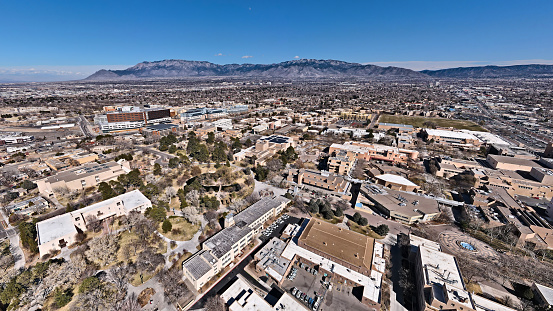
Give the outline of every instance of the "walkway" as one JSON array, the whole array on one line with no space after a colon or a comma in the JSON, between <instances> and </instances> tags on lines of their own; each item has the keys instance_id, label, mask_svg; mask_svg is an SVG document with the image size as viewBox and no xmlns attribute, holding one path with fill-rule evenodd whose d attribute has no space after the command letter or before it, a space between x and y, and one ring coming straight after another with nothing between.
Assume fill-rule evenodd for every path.
<instances>
[{"instance_id":1,"label":"walkway","mask_svg":"<svg viewBox=\"0 0 553 311\"><path fill-rule=\"evenodd\" d=\"M136 287L129 284L127 288L128 289L127 296L131 295L131 293L135 293L137 297L144 289L148 288L152 288L155 290L155 294L151 297L152 303L147 305L140 310L149 310L172 311L176 308L169 302L165 300L164 290L162 285L161 285L158 280L156 275L149 280L142 284Z\"/></svg>"}]
</instances>

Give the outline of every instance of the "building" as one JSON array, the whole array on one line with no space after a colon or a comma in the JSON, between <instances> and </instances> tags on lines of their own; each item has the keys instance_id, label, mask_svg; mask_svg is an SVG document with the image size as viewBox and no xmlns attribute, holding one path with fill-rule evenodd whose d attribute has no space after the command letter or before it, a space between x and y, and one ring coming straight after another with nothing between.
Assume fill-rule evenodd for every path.
<instances>
[{"instance_id":1,"label":"building","mask_svg":"<svg viewBox=\"0 0 553 311\"><path fill-rule=\"evenodd\" d=\"M27 215L29 216L34 213L37 212L37 213L49 207L49 203L44 198L40 196L36 196L36 197L16 203L12 203L6 206L6 207L10 214L14 213L23 215Z\"/></svg>"},{"instance_id":2,"label":"building","mask_svg":"<svg viewBox=\"0 0 553 311\"><path fill-rule=\"evenodd\" d=\"M54 196L56 188L66 188L70 191L82 190L89 187L94 187L103 182L108 182L115 179L119 176L130 172L130 167L128 162L124 160L120 160L117 162L109 162L101 164L94 162L89 163L70 169L58 172L54 175L47 177L36 182L40 193L46 197Z\"/></svg>"},{"instance_id":3,"label":"building","mask_svg":"<svg viewBox=\"0 0 553 311\"><path fill-rule=\"evenodd\" d=\"M120 107L116 107L116 109L112 111L108 111L103 115L96 115L94 119L95 124L99 126L101 131L105 133L123 131L137 130L151 124L167 123L171 122L171 113L170 109L162 108L145 108L134 106L124 106Z\"/></svg>"},{"instance_id":4,"label":"building","mask_svg":"<svg viewBox=\"0 0 553 311\"><path fill-rule=\"evenodd\" d=\"M202 249L183 262L182 266L185 277L189 280L196 290L200 290L205 285L215 276L241 254L247 245L253 242L254 238L261 230L265 222L281 213L282 211L290 201L284 197L279 196L275 197L266 197L255 203L238 214L225 218L225 228L214 235L202 244Z\"/></svg>"},{"instance_id":5,"label":"building","mask_svg":"<svg viewBox=\"0 0 553 311\"><path fill-rule=\"evenodd\" d=\"M39 222L36 225L38 244L40 256L44 256L53 250L59 250L76 242L78 231L83 232L87 231L87 225L92 219L103 220L108 218L126 215L133 211L140 212L144 212L147 208L152 206L151 201L144 196L138 189L104 201L67 213Z\"/></svg>"},{"instance_id":6,"label":"building","mask_svg":"<svg viewBox=\"0 0 553 311\"><path fill-rule=\"evenodd\" d=\"M549 142L544 152L543 156L547 158L553 158L553 142Z\"/></svg>"},{"instance_id":7,"label":"building","mask_svg":"<svg viewBox=\"0 0 553 311\"><path fill-rule=\"evenodd\" d=\"M332 144L329 149L329 154L337 154L341 151L345 151L347 156L352 156L359 160L371 161L370 159L401 163L417 159L419 154L418 151L404 149L383 145L351 141L343 144Z\"/></svg>"},{"instance_id":8,"label":"building","mask_svg":"<svg viewBox=\"0 0 553 311\"><path fill-rule=\"evenodd\" d=\"M247 160L251 161L255 159L253 162L257 165L265 165L267 161L279 151L285 151L289 147L294 147L295 145L294 140L290 137L283 136L277 135L273 135L269 136L264 136L258 139L255 145L239 152L233 155L235 161L240 161Z\"/></svg>"},{"instance_id":9,"label":"building","mask_svg":"<svg viewBox=\"0 0 553 311\"><path fill-rule=\"evenodd\" d=\"M551 169L540 167L532 167L530 172L530 176L531 176L541 183L545 185L553 185L553 170Z\"/></svg>"},{"instance_id":10,"label":"building","mask_svg":"<svg viewBox=\"0 0 553 311\"><path fill-rule=\"evenodd\" d=\"M254 259L256 263L256 271L264 271L267 275L271 277L280 285L282 284L289 269L291 262L280 256L288 244L286 242L277 237L273 237L261 250L254 255Z\"/></svg>"},{"instance_id":11,"label":"building","mask_svg":"<svg viewBox=\"0 0 553 311\"><path fill-rule=\"evenodd\" d=\"M486 161L487 161L489 165L495 169L501 169L515 171L521 171L530 172L534 167L539 168L543 167L535 161L527 159L505 156L488 154Z\"/></svg>"},{"instance_id":12,"label":"building","mask_svg":"<svg viewBox=\"0 0 553 311\"><path fill-rule=\"evenodd\" d=\"M375 211L389 217L394 220L409 224L428 221L433 219L439 216L441 212L438 203L435 199L429 198L412 193L392 190L386 190L374 185L364 184L360 189L360 194L354 208L372 213Z\"/></svg>"},{"instance_id":13,"label":"building","mask_svg":"<svg viewBox=\"0 0 553 311\"><path fill-rule=\"evenodd\" d=\"M346 150L341 150L336 152L335 156L329 157L327 163L329 171L341 175L349 175L353 169L356 163L356 157L352 154L348 154Z\"/></svg>"},{"instance_id":14,"label":"building","mask_svg":"<svg viewBox=\"0 0 553 311\"><path fill-rule=\"evenodd\" d=\"M173 135L177 134L178 129L178 125L172 124L156 124L154 125L149 125L142 129L142 133L147 136L165 136L169 134L173 134Z\"/></svg>"},{"instance_id":15,"label":"building","mask_svg":"<svg viewBox=\"0 0 553 311\"><path fill-rule=\"evenodd\" d=\"M2 135L0 135L0 145L13 144L17 144L26 143L34 141L34 136L30 135L21 135L21 133L5 133Z\"/></svg>"},{"instance_id":16,"label":"building","mask_svg":"<svg viewBox=\"0 0 553 311\"><path fill-rule=\"evenodd\" d=\"M533 283L532 289L535 295L536 300L540 303L539 304L547 309L553 307L553 288L548 287L537 283Z\"/></svg>"},{"instance_id":17,"label":"building","mask_svg":"<svg viewBox=\"0 0 553 311\"><path fill-rule=\"evenodd\" d=\"M411 125L399 124L391 123L379 123L378 125L378 129L386 130L387 131L389 130L396 131L401 134L406 134L411 135L415 133L415 128Z\"/></svg>"},{"instance_id":18,"label":"building","mask_svg":"<svg viewBox=\"0 0 553 311\"><path fill-rule=\"evenodd\" d=\"M439 311L444 310L467 311L514 311L514 309L504 306L495 302L469 292L466 288L458 263L455 257L441 251L441 246L437 243L410 234L411 252L411 257L414 257L415 279L418 305L416 310L423 311Z\"/></svg>"},{"instance_id":19,"label":"building","mask_svg":"<svg viewBox=\"0 0 553 311\"><path fill-rule=\"evenodd\" d=\"M470 133L460 131L456 131L435 129L430 129L426 128L421 130L422 138L428 141L433 141L440 144L456 147L461 147L473 149L478 148L482 145L482 141L477 137Z\"/></svg>"},{"instance_id":20,"label":"building","mask_svg":"<svg viewBox=\"0 0 553 311\"><path fill-rule=\"evenodd\" d=\"M420 188L418 185L403 177L398 175L392 174L383 174L375 176L375 178L377 183L391 189L412 192Z\"/></svg>"},{"instance_id":21,"label":"building","mask_svg":"<svg viewBox=\"0 0 553 311\"><path fill-rule=\"evenodd\" d=\"M385 271L385 261L383 257L383 245L371 238L353 231L342 228L320 220L311 219L304 229L296 243L292 239L280 256L292 262L298 261L309 266L316 266L320 272L331 276L333 282L346 283L351 286L362 288L361 302L372 308L379 310L381 302L381 289L382 276Z\"/></svg>"},{"instance_id":22,"label":"building","mask_svg":"<svg viewBox=\"0 0 553 311\"><path fill-rule=\"evenodd\" d=\"M260 296L256 290L251 286L247 282L240 274L237 278L221 295L221 297L228 307L228 311L256 311L260 310L267 311L291 310L306 311L308 310L303 303L292 297L288 292L284 291L280 297L275 301ZM269 301L273 301L272 305Z\"/></svg>"},{"instance_id":23,"label":"building","mask_svg":"<svg viewBox=\"0 0 553 311\"><path fill-rule=\"evenodd\" d=\"M342 177L326 171L319 172L314 170L304 169L297 170L291 169L288 174L287 181L296 182L298 186L311 186L319 189L323 189L330 192L329 194L345 200L351 200L351 183Z\"/></svg>"},{"instance_id":24,"label":"building","mask_svg":"<svg viewBox=\"0 0 553 311\"><path fill-rule=\"evenodd\" d=\"M232 120L230 119L220 119L212 122L210 122L210 126L216 128L217 131L224 131L233 129Z\"/></svg>"}]
</instances>

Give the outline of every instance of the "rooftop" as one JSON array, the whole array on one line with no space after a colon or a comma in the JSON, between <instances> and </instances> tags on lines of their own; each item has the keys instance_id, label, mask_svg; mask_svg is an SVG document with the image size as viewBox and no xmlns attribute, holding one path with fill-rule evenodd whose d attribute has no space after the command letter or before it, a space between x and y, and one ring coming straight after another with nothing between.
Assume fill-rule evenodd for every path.
<instances>
[{"instance_id":1,"label":"rooftop","mask_svg":"<svg viewBox=\"0 0 553 311\"><path fill-rule=\"evenodd\" d=\"M499 163L504 163L516 165L535 167L543 167L536 162L531 160L513 157L497 155L494 155L490 154L489 156L488 154L488 159L493 159Z\"/></svg>"},{"instance_id":2,"label":"rooftop","mask_svg":"<svg viewBox=\"0 0 553 311\"><path fill-rule=\"evenodd\" d=\"M192 275L196 279L198 279L204 275L212 269L217 260L206 250L202 250L197 253L190 258L183 262L183 267L187 269Z\"/></svg>"},{"instance_id":3,"label":"rooftop","mask_svg":"<svg viewBox=\"0 0 553 311\"><path fill-rule=\"evenodd\" d=\"M543 285L536 283L535 284L536 287L545 299L546 301L550 306L553 305L553 288L547 287Z\"/></svg>"},{"instance_id":4,"label":"rooftop","mask_svg":"<svg viewBox=\"0 0 553 311\"><path fill-rule=\"evenodd\" d=\"M127 211L131 211L138 207L151 202L151 201L138 190L134 190L129 192L128 192L112 198L96 203L75 211L73 212L84 213L98 209L104 206L110 205L116 202L120 201Z\"/></svg>"},{"instance_id":5,"label":"rooftop","mask_svg":"<svg viewBox=\"0 0 553 311\"><path fill-rule=\"evenodd\" d=\"M243 211L238 214L234 217L235 223L242 221L249 225L254 222L269 211L277 207L282 204L287 204L290 200L281 196L274 197L265 197L250 206Z\"/></svg>"},{"instance_id":6,"label":"rooftop","mask_svg":"<svg viewBox=\"0 0 553 311\"><path fill-rule=\"evenodd\" d=\"M73 223L71 213L66 213L37 223L36 226L38 234L38 244L41 245L53 241L70 234L77 234L77 230Z\"/></svg>"},{"instance_id":7,"label":"rooftop","mask_svg":"<svg viewBox=\"0 0 553 311\"><path fill-rule=\"evenodd\" d=\"M90 162L71 169L59 172L55 175L46 178L46 182L50 183L54 183L60 181L71 181L93 175L109 171L116 171L121 170L122 174L124 172L121 168L120 164L116 162L109 162L101 164L94 162Z\"/></svg>"},{"instance_id":8,"label":"rooftop","mask_svg":"<svg viewBox=\"0 0 553 311\"><path fill-rule=\"evenodd\" d=\"M364 191L369 198L374 202L379 204L386 209L398 213L412 217L421 215L421 214L433 214L439 212L438 203L435 199L422 196L411 192L407 192L387 189L386 190L375 188L376 187L364 186L369 191Z\"/></svg>"},{"instance_id":9,"label":"rooftop","mask_svg":"<svg viewBox=\"0 0 553 311\"><path fill-rule=\"evenodd\" d=\"M225 228L214 235L202 244L213 252L212 253L216 258L220 258L229 252L234 244L235 244L249 233L253 231L243 222L236 221L236 225L230 226L232 227Z\"/></svg>"},{"instance_id":10,"label":"rooftop","mask_svg":"<svg viewBox=\"0 0 553 311\"><path fill-rule=\"evenodd\" d=\"M413 187L418 187L418 185L403 177L398 175L390 174L385 174L381 175L375 176L375 178L388 182Z\"/></svg>"},{"instance_id":11,"label":"rooftop","mask_svg":"<svg viewBox=\"0 0 553 311\"><path fill-rule=\"evenodd\" d=\"M425 128L424 130L428 135L433 136L445 137L450 138L461 139L480 140L476 136L470 133L465 132L455 131L437 129L433 129Z\"/></svg>"},{"instance_id":12,"label":"rooftop","mask_svg":"<svg viewBox=\"0 0 553 311\"><path fill-rule=\"evenodd\" d=\"M350 230L347 230L320 220L312 219L311 220L298 240L313 248L349 263L355 266L371 269L374 243L374 239Z\"/></svg>"}]
</instances>

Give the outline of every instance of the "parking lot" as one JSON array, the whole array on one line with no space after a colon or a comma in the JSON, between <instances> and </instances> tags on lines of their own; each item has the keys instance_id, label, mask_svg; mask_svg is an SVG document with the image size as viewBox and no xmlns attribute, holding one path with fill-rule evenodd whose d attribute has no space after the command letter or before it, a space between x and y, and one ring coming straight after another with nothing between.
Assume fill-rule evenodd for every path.
<instances>
[{"instance_id":1,"label":"parking lot","mask_svg":"<svg viewBox=\"0 0 553 311\"><path fill-rule=\"evenodd\" d=\"M332 279L329 280L333 287L329 290L327 290L322 281L324 277L324 273L318 273L315 275L307 271L305 267L303 268L296 264L293 266L297 269L296 276L292 281L286 278L281 287L286 291L290 293L294 287L313 299L318 295L322 296L322 301L318 306L317 310L348 311L365 311L368 309L367 305L362 304L355 294L357 289L358 292L357 296L362 293L362 289L358 288L353 288L345 284L332 282ZM308 270L314 267L308 266Z\"/></svg>"},{"instance_id":2,"label":"parking lot","mask_svg":"<svg viewBox=\"0 0 553 311\"><path fill-rule=\"evenodd\" d=\"M300 224L302 219L295 217L287 215L289 214L284 214L263 230L261 232L260 239L263 241L269 240L273 237L281 236L279 235L288 224Z\"/></svg>"}]
</instances>

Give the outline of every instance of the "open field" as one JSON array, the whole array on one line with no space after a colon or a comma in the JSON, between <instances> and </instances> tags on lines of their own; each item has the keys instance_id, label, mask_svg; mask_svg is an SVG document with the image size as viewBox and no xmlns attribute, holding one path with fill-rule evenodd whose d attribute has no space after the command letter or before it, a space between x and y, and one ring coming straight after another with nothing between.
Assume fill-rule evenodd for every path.
<instances>
[{"instance_id":1,"label":"open field","mask_svg":"<svg viewBox=\"0 0 553 311\"><path fill-rule=\"evenodd\" d=\"M172 231L166 232L165 234L161 228L162 224L160 223L158 226L158 231L166 237L172 240L177 241L186 241L190 240L199 229L201 225L197 224L192 224L182 217L172 216L168 218L172 225ZM175 228L177 232L180 231L182 232L174 234Z\"/></svg>"},{"instance_id":2,"label":"open field","mask_svg":"<svg viewBox=\"0 0 553 311\"><path fill-rule=\"evenodd\" d=\"M442 127L452 127L458 129L463 129L477 131L482 131L487 132L487 130L475 123L471 121L465 120L457 120L440 118L424 117L410 116L392 115L388 115L384 114L379 118L379 123L391 123L412 125L412 126L421 128L425 127L423 124L428 121L434 122L437 126Z\"/></svg>"}]
</instances>

